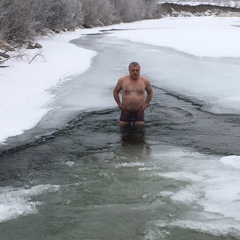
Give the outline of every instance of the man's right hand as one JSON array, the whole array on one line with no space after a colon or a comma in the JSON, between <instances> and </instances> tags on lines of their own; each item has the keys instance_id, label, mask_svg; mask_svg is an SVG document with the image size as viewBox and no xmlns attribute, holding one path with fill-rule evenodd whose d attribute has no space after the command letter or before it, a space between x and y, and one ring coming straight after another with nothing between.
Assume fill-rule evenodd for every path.
<instances>
[{"instance_id":1,"label":"man's right hand","mask_svg":"<svg viewBox=\"0 0 240 240\"><path fill-rule=\"evenodd\" d=\"M123 104L119 104L119 108L123 111L125 112L129 112L129 111Z\"/></svg>"}]
</instances>

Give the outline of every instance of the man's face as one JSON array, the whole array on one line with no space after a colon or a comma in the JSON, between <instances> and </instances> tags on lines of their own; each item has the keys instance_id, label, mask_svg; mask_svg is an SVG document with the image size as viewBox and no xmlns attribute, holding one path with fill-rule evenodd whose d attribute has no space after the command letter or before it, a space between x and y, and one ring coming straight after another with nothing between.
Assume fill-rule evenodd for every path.
<instances>
[{"instance_id":1,"label":"man's face","mask_svg":"<svg viewBox=\"0 0 240 240\"><path fill-rule=\"evenodd\" d=\"M129 68L129 72L130 76L133 80L139 79L138 78L140 74L140 66L138 65L134 66L130 66Z\"/></svg>"}]
</instances>

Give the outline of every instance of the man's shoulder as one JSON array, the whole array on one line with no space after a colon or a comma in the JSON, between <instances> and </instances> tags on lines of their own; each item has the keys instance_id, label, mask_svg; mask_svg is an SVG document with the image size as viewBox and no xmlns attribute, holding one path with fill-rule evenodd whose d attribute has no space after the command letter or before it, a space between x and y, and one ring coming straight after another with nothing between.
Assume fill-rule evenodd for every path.
<instances>
[{"instance_id":1,"label":"man's shoulder","mask_svg":"<svg viewBox=\"0 0 240 240\"><path fill-rule=\"evenodd\" d=\"M130 79L130 77L131 76L127 75L122 77L119 79L126 80Z\"/></svg>"},{"instance_id":2,"label":"man's shoulder","mask_svg":"<svg viewBox=\"0 0 240 240\"><path fill-rule=\"evenodd\" d=\"M144 81L146 83L150 83L150 81L147 77L141 76L142 81Z\"/></svg>"},{"instance_id":3,"label":"man's shoulder","mask_svg":"<svg viewBox=\"0 0 240 240\"><path fill-rule=\"evenodd\" d=\"M130 78L128 75L126 76L124 76L119 79L119 82L123 82L129 80Z\"/></svg>"}]
</instances>

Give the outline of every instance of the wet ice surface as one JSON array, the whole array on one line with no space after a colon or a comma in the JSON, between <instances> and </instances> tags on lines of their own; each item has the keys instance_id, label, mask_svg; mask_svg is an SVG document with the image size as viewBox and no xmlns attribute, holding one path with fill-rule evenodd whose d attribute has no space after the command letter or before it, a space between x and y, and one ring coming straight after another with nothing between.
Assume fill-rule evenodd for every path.
<instances>
[{"instance_id":1,"label":"wet ice surface","mask_svg":"<svg viewBox=\"0 0 240 240\"><path fill-rule=\"evenodd\" d=\"M144 128L118 128L119 111L111 101L103 101L102 95L108 95L112 99L112 87L125 70L127 64L133 60L142 61L146 70L159 60L159 56L180 56L175 52L149 46L119 41L112 42L99 36L78 42L101 52L94 60L91 70L84 75L74 79L67 87L64 97L57 99L62 108L51 114L29 135L45 131L50 133L31 141L26 145L2 153L0 161L1 165L0 174L1 183L0 194L0 226L1 236L5 239L84 239L110 240L115 239L201 239L213 240L218 239L240 239L239 172L238 157L233 155L240 155L237 143L239 138L239 115L215 114L204 111L208 106L194 98L154 86L154 98L151 105L146 111L146 123ZM145 70L153 80L160 77L153 68L153 71ZM52 133L55 123L71 121ZM77 113L83 104L88 105L90 111ZM91 96L92 87L100 89ZM90 80L99 78L99 86ZM99 101L102 101L102 109L99 109ZM105 83L105 92L100 88ZM137 51L141 45L142 52ZM168 68L168 64L162 68Z\"/></svg>"}]
</instances>

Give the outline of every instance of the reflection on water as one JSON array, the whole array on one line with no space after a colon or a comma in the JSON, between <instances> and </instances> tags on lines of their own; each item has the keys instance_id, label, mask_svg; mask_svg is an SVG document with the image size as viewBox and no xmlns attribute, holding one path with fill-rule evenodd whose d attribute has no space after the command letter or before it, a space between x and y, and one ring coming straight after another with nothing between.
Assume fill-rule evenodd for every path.
<instances>
[{"instance_id":1,"label":"reflection on water","mask_svg":"<svg viewBox=\"0 0 240 240\"><path fill-rule=\"evenodd\" d=\"M120 130L122 143L123 146L132 145L144 145L145 143L145 126L135 126L128 125L124 126L120 126Z\"/></svg>"},{"instance_id":2,"label":"reflection on water","mask_svg":"<svg viewBox=\"0 0 240 240\"><path fill-rule=\"evenodd\" d=\"M135 157L141 159L150 154L151 150L151 149L145 138L146 132L145 125L141 126L127 125L125 126L120 126L121 141L122 149L123 152Z\"/></svg>"}]
</instances>

